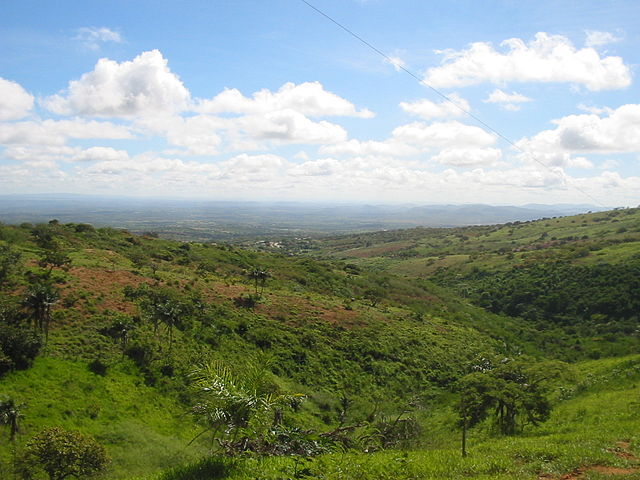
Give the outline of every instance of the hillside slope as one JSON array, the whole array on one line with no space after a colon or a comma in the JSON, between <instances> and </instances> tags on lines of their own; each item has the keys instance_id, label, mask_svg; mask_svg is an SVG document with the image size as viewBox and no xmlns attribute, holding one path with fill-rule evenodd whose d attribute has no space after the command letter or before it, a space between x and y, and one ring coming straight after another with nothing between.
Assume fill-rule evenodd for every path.
<instances>
[{"instance_id":1,"label":"hillside slope","mask_svg":"<svg viewBox=\"0 0 640 480\"><path fill-rule=\"evenodd\" d=\"M406 278L425 279L451 289L474 304L496 313L520 318L537 331L534 341L548 354L568 360L637 352L639 347L638 325L640 308L637 292L640 288L640 209L625 209L559 218L549 218L528 222L515 222L502 225L450 229L415 229L336 237L315 243L315 254L343 259L363 268L400 275Z\"/></svg>"},{"instance_id":2,"label":"hillside slope","mask_svg":"<svg viewBox=\"0 0 640 480\"><path fill-rule=\"evenodd\" d=\"M54 221L44 225L0 226L0 245L3 263L1 323L13 331L41 330L47 338L31 370L8 372L1 381L0 396L25 404L18 448L43 427L59 425L88 432L104 443L113 459L109 475L118 479L123 472L144 473L201 453L207 445L203 438L190 448L185 443L199 431L190 412L194 404L190 376L197 365L216 359L230 365L269 364L272 389L300 392L309 397L290 422L317 430L330 430L344 422L356 425L368 418L390 418L408 408L416 412L447 392L473 359L482 354L517 351L538 352L533 344L518 340L519 323L470 306L438 288L388 275L369 273L342 262L326 262L244 250L227 245L184 243L132 235L125 231L95 228L85 224L60 224ZM11 445L2 443L0 454L7 472ZM43 292L49 292L48 308L38 307Z\"/></svg>"}]
</instances>

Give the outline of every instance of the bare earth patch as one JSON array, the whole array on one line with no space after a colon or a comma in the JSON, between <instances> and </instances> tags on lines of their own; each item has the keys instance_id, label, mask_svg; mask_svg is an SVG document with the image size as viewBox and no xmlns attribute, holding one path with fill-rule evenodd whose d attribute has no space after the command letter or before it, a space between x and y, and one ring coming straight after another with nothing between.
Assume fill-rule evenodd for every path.
<instances>
[{"instance_id":1,"label":"bare earth patch","mask_svg":"<svg viewBox=\"0 0 640 480\"><path fill-rule=\"evenodd\" d=\"M633 467L625 468L597 465L585 467L581 467L577 468L571 472L560 476L558 480L571 480L584 478L588 472L595 472L604 476L622 476L634 474L640 472L640 467ZM616 447L606 450L618 457L627 460L636 462L640 460L639 458L629 451L630 443L626 441L621 441L616 443ZM543 474L538 476L538 480L551 480L557 478L550 474Z\"/></svg>"}]
</instances>

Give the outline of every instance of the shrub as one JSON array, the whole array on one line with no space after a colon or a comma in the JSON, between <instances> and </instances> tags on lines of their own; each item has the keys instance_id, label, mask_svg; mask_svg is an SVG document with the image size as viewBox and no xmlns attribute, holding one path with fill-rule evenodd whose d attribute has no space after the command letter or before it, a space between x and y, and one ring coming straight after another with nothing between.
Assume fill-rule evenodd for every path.
<instances>
[{"instance_id":1,"label":"shrub","mask_svg":"<svg viewBox=\"0 0 640 480\"><path fill-rule=\"evenodd\" d=\"M30 367L42 346L42 342L40 336L25 328L0 323L0 375L14 369L25 369Z\"/></svg>"},{"instance_id":2,"label":"shrub","mask_svg":"<svg viewBox=\"0 0 640 480\"><path fill-rule=\"evenodd\" d=\"M89 363L88 367L90 371L96 374L101 376L105 376L107 372L108 366L105 362L98 358L95 359Z\"/></svg>"},{"instance_id":3,"label":"shrub","mask_svg":"<svg viewBox=\"0 0 640 480\"><path fill-rule=\"evenodd\" d=\"M86 478L104 470L108 462L108 458L105 449L94 438L75 431L68 431L58 427L44 429L27 444L25 455L25 465L29 472L40 469L47 473L50 480L60 480L72 476L76 478Z\"/></svg>"}]
</instances>

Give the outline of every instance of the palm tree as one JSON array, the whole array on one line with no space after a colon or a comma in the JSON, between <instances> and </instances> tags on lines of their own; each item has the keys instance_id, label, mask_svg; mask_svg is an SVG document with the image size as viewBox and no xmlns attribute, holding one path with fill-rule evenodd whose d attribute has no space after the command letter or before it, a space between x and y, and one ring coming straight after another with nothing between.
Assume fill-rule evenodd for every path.
<instances>
[{"instance_id":1,"label":"palm tree","mask_svg":"<svg viewBox=\"0 0 640 480\"><path fill-rule=\"evenodd\" d=\"M197 368L192 374L192 384L200 401L192 408L192 412L206 428L192 440L207 432L212 432L212 442L216 437L221 445L230 453L248 450L250 440L262 441L262 433L267 425L273 423L273 419L283 407L292 405L304 398L303 394L290 394L274 392L269 382L268 362L252 361L240 375L227 365L219 361L212 361ZM223 437L218 439L219 434Z\"/></svg>"},{"instance_id":2,"label":"palm tree","mask_svg":"<svg viewBox=\"0 0 640 480\"><path fill-rule=\"evenodd\" d=\"M258 294L262 295L266 282L270 275L267 269L263 269L259 267L255 267L248 272L247 275L254 283L255 294L258 295ZM260 285L260 291L257 290Z\"/></svg>"},{"instance_id":3,"label":"palm tree","mask_svg":"<svg viewBox=\"0 0 640 480\"><path fill-rule=\"evenodd\" d=\"M50 313L51 307L59 300L59 293L57 288L50 283L44 282L40 282L32 285L28 290L23 302L24 306L31 310L34 320L34 329L38 330L45 335L45 339L48 339L48 334L50 319Z\"/></svg>"},{"instance_id":4,"label":"palm tree","mask_svg":"<svg viewBox=\"0 0 640 480\"><path fill-rule=\"evenodd\" d=\"M0 401L0 424L8 426L10 431L10 441L13 442L17 433L19 432L19 420L25 416L21 413L21 409L24 408L25 404L16 405L14 398L9 398L3 401Z\"/></svg>"}]
</instances>

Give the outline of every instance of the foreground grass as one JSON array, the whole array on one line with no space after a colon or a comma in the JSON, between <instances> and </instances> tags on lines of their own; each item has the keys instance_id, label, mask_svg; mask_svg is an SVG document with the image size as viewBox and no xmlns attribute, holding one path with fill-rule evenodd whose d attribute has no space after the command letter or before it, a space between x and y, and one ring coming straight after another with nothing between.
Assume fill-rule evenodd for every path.
<instances>
[{"instance_id":1,"label":"foreground grass","mask_svg":"<svg viewBox=\"0 0 640 480\"><path fill-rule=\"evenodd\" d=\"M542 426L512 437L498 437L482 431L474 432L469 442L469 456L462 458L457 446L406 452L392 451L369 453L336 453L313 458L290 458L276 457L260 459L227 459L210 457L192 464L178 467L144 480L207 480L214 479L245 480L250 479L271 480L309 478L330 480L429 479L547 479L576 478L587 479L610 478L640 479L640 462L636 457L640 452L640 355L625 358L586 362L577 366L578 379L573 389L565 390L563 394L572 397L558 403L550 420ZM617 476L588 469L593 466L627 469L626 474ZM565 476L582 468L580 476ZM457 432L450 431L450 437L457 436Z\"/></svg>"},{"instance_id":2,"label":"foreground grass","mask_svg":"<svg viewBox=\"0 0 640 480\"><path fill-rule=\"evenodd\" d=\"M144 385L137 376L127 373L125 368L110 370L106 376L97 375L89 371L84 363L48 358L38 358L32 369L13 373L3 378L0 384L0 398L11 397L26 405L21 409L25 416L20 427L21 432L15 444L18 452L29 439L45 427L56 426L78 430L93 436L106 447L111 460L106 478L121 478L135 474L141 474L168 468L175 464L192 460L203 452L196 447L186 447L188 440L194 436L196 431L189 417L184 414L184 408L171 399ZM6 449L0 449L0 478L10 478L11 453ZM2 444L7 438L2 430Z\"/></svg>"}]
</instances>

